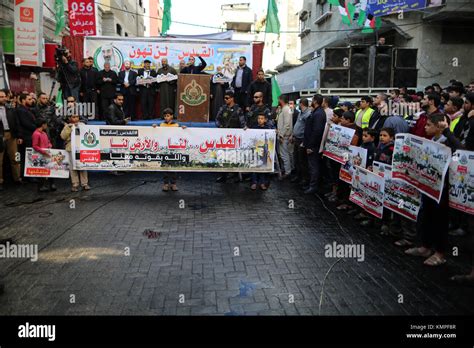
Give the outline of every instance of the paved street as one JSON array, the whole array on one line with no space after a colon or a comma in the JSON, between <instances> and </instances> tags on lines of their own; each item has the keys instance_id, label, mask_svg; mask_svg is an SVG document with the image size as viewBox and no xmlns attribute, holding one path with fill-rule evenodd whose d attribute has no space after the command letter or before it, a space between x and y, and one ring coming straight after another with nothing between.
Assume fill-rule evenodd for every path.
<instances>
[{"instance_id":1,"label":"paved street","mask_svg":"<svg viewBox=\"0 0 474 348\"><path fill-rule=\"evenodd\" d=\"M462 238L453 241L461 247L460 256L450 258L446 265L438 269L426 268L420 259L407 257L393 243L393 238L380 236L374 229L362 230L347 214L337 212L338 219L330 212L334 206L313 196L305 196L291 183L274 181L267 192L251 192L247 183L215 184L215 174L181 174L178 193L162 193L159 173L130 173L117 177L104 173L90 174L91 192L70 193L68 180L58 181L58 192L39 196L31 184L18 188L10 187L1 194L0 225L0 238L12 237L18 244L38 244L40 252L38 262L22 259L0 259L0 270L6 287L4 295L0 296L0 314L5 315L268 315L427 315L474 314L474 299L471 288L449 285L448 276L469 270L468 257L462 248ZM335 242L365 245L365 258L361 263L354 259L325 258L325 245Z\"/></svg>"}]
</instances>

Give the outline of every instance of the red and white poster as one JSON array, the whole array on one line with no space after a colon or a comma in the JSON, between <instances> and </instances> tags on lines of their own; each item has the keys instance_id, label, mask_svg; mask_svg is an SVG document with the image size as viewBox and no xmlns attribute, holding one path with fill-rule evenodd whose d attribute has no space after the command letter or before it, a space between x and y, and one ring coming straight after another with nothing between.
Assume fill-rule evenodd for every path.
<instances>
[{"instance_id":1,"label":"red and white poster","mask_svg":"<svg viewBox=\"0 0 474 348\"><path fill-rule=\"evenodd\" d=\"M15 60L15 64L18 66L22 65L31 66L42 66L43 62L43 16L42 12L43 8L43 2L36 0L15 0L14 5L14 10Z\"/></svg>"},{"instance_id":2,"label":"red and white poster","mask_svg":"<svg viewBox=\"0 0 474 348\"><path fill-rule=\"evenodd\" d=\"M96 24L95 7L94 0L69 0L69 20L70 32L71 36L92 36L96 35Z\"/></svg>"}]
</instances>

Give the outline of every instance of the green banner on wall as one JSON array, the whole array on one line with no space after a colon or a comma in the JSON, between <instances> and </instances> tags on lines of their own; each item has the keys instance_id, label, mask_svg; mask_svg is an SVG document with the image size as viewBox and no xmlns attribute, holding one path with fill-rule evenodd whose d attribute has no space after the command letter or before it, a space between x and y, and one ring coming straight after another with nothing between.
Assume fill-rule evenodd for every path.
<instances>
[{"instance_id":1,"label":"green banner on wall","mask_svg":"<svg viewBox=\"0 0 474 348\"><path fill-rule=\"evenodd\" d=\"M14 54L14 29L11 27L0 27L0 37L2 40L3 46L3 50L5 54Z\"/></svg>"}]
</instances>

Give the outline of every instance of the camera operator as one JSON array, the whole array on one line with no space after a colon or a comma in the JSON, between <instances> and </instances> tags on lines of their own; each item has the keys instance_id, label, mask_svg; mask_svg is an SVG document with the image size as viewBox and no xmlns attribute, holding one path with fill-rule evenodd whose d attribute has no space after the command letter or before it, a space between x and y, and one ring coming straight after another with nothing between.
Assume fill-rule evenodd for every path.
<instances>
[{"instance_id":1,"label":"camera operator","mask_svg":"<svg viewBox=\"0 0 474 348\"><path fill-rule=\"evenodd\" d=\"M79 100L79 93L81 81L80 76L78 65L73 59L72 61L72 56L69 50L61 48L56 48L56 54L57 74L58 72L57 79L61 86L63 93L63 99L65 99L69 96L74 96L76 100Z\"/></svg>"}]
</instances>

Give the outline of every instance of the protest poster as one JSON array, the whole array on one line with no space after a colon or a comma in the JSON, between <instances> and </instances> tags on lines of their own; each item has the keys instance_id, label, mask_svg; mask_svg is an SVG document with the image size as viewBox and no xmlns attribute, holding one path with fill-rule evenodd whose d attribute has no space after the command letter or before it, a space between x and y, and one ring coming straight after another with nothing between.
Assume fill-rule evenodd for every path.
<instances>
[{"instance_id":1,"label":"protest poster","mask_svg":"<svg viewBox=\"0 0 474 348\"><path fill-rule=\"evenodd\" d=\"M109 126L81 125L73 130L72 149L74 154L73 169L82 170L98 170L157 171L210 172L273 172L275 153L275 130L189 128L169 127Z\"/></svg>"},{"instance_id":2,"label":"protest poster","mask_svg":"<svg viewBox=\"0 0 474 348\"><path fill-rule=\"evenodd\" d=\"M72 36L91 36L96 35L96 19L95 4L94 0L69 0L68 4L68 8L69 22L70 32Z\"/></svg>"},{"instance_id":3,"label":"protest poster","mask_svg":"<svg viewBox=\"0 0 474 348\"><path fill-rule=\"evenodd\" d=\"M416 188L402 181L392 179L392 166L381 162L373 161L373 172L378 175L384 178L385 182L384 191L384 207L385 207L411 220L416 221L421 205L421 194Z\"/></svg>"},{"instance_id":4,"label":"protest poster","mask_svg":"<svg viewBox=\"0 0 474 348\"><path fill-rule=\"evenodd\" d=\"M206 64L204 72L210 74L217 74L217 68L221 67L221 74L225 77L232 79L236 72L240 56L245 56L247 60L246 64L251 67L253 54L252 43L247 41L225 40L215 40L168 38L133 38L133 41L128 38L85 37L84 44L84 57L93 57L95 67L101 70L105 62L111 63L111 69L117 72L123 70L125 61L130 61L132 69L142 68L144 60L150 60L152 69L158 70L162 58L168 58L168 64L179 71L179 64L182 59L187 62L190 57L196 57L196 65L200 64L199 56L205 60Z\"/></svg>"},{"instance_id":5,"label":"protest poster","mask_svg":"<svg viewBox=\"0 0 474 348\"><path fill-rule=\"evenodd\" d=\"M355 130L353 129L332 124L329 130L324 147L323 155L333 160L343 164L348 160L350 149L350 145L355 132Z\"/></svg>"},{"instance_id":6,"label":"protest poster","mask_svg":"<svg viewBox=\"0 0 474 348\"><path fill-rule=\"evenodd\" d=\"M66 150L52 149L47 149L51 156L47 157L31 148L26 148L25 160L24 177L29 177L61 178L69 178L69 174L70 158L69 154Z\"/></svg>"},{"instance_id":7,"label":"protest poster","mask_svg":"<svg viewBox=\"0 0 474 348\"><path fill-rule=\"evenodd\" d=\"M474 215L474 151L457 150L454 154L449 169L449 205L453 208L469 214Z\"/></svg>"},{"instance_id":8,"label":"protest poster","mask_svg":"<svg viewBox=\"0 0 474 348\"><path fill-rule=\"evenodd\" d=\"M349 199L370 214L382 220L383 212L384 188L384 179L381 177L363 168L356 166L353 177L351 193Z\"/></svg>"},{"instance_id":9,"label":"protest poster","mask_svg":"<svg viewBox=\"0 0 474 348\"><path fill-rule=\"evenodd\" d=\"M365 168L367 159L367 150L363 148L355 146L350 146L350 151L348 161L344 164L341 167L339 175L339 179L349 184L352 184L352 177L354 172L355 166L359 166Z\"/></svg>"},{"instance_id":10,"label":"protest poster","mask_svg":"<svg viewBox=\"0 0 474 348\"><path fill-rule=\"evenodd\" d=\"M410 134L400 134L395 136L395 143L392 164L392 178L402 180L416 188L439 203L443 188L445 178L452 155L450 148L442 144Z\"/></svg>"}]
</instances>

